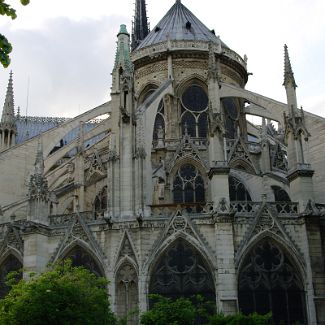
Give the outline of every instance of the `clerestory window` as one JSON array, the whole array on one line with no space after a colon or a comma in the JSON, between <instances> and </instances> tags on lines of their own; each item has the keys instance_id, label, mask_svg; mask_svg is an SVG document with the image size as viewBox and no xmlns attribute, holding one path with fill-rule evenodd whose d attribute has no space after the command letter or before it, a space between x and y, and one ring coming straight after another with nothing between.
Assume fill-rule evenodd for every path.
<instances>
[{"instance_id":1,"label":"clerestory window","mask_svg":"<svg viewBox=\"0 0 325 325\"><path fill-rule=\"evenodd\" d=\"M184 92L181 97L182 108L181 109L181 122L182 134L186 133L195 138L207 138L208 122L207 117L208 101L208 97L206 93L202 87L194 84L187 88Z\"/></svg>"}]
</instances>

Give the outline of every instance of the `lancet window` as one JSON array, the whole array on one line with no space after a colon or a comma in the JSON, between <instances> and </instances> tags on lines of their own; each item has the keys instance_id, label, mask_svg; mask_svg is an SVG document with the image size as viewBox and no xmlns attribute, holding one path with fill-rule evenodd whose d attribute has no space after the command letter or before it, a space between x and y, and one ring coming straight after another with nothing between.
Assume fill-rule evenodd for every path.
<instances>
[{"instance_id":1,"label":"lancet window","mask_svg":"<svg viewBox=\"0 0 325 325\"><path fill-rule=\"evenodd\" d=\"M173 184L173 195L175 203L201 203L205 202L205 194L204 181L198 169L194 165L190 164L183 164L178 170L175 176Z\"/></svg>"},{"instance_id":2,"label":"lancet window","mask_svg":"<svg viewBox=\"0 0 325 325\"><path fill-rule=\"evenodd\" d=\"M153 146L155 147L164 145L165 131L165 118L164 116L165 112L163 100L162 100L159 105L155 120L154 126L153 137Z\"/></svg>"},{"instance_id":3,"label":"lancet window","mask_svg":"<svg viewBox=\"0 0 325 325\"><path fill-rule=\"evenodd\" d=\"M136 312L138 308L138 277L136 271L133 266L129 263L124 263L119 269L116 275L116 295L117 315L121 317L129 315L127 322L128 325L137 324ZM134 312L134 315L131 313Z\"/></svg>"},{"instance_id":4,"label":"lancet window","mask_svg":"<svg viewBox=\"0 0 325 325\"><path fill-rule=\"evenodd\" d=\"M9 255L2 263L0 267L0 299L6 296L6 295L9 291L10 288L6 285L6 277L10 272L14 271L18 271L16 278L18 280L22 278L22 268L23 266L21 262L13 255Z\"/></svg>"},{"instance_id":5,"label":"lancet window","mask_svg":"<svg viewBox=\"0 0 325 325\"><path fill-rule=\"evenodd\" d=\"M270 312L272 313L275 324L293 324L297 323L306 324L305 301L305 296L302 282L296 268L288 257L280 247L271 241L265 239L256 246L252 250L244 262L239 275L239 306L242 313L249 314L255 312L263 314Z\"/></svg>"},{"instance_id":6,"label":"lancet window","mask_svg":"<svg viewBox=\"0 0 325 325\"><path fill-rule=\"evenodd\" d=\"M183 93L181 97L181 120L182 134L186 133L195 138L207 138L207 128L208 124L207 119L208 97L205 91L201 86L193 84L186 89Z\"/></svg>"},{"instance_id":7,"label":"lancet window","mask_svg":"<svg viewBox=\"0 0 325 325\"><path fill-rule=\"evenodd\" d=\"M238 123L239 117L240 108L238 100L234 98L228 97L230 98L223 98L221 102L223 107L225 120L226 136L226 138L231 139L235 139L237 134Z\"/></svg>"},{"instance_id":8,"label":"lancet window","mask_svg":"<svg viewBox=\"0 0 325 325\"><path fill-rule=\"evenodd\" d=\"M196 249L182 240L178 240L168 248L160 258L153 270L152 273L149 289L150 293L160 294L171 298L186 297L190 298L198 294L199 294L209 300L215 301L215 292L213 279L210 270L202 257Z\"/></svg>"},{"instance_id":9,"label":"lancet window","mask_svg":"<svg viewBox=\"0 0 325 325\"><path fill-rule=\"evenodd\" d=\"M105 186L98 194L95 199L94 204L94 208L95 212L99 212L97 213L103 212L107 210L107 186Z\"/></svg>"},{"instance_id":10,"label":"lancet window","mask_svg":"<svg viewBox=\"0 0 325 325\"><path fill-rule=\"evenodd\" d=\"M274 197L276 202L291 202L291 200L288 194L285 190L278 186L272 186L273 194L274 192Z\"/></svg>"},{"instance_id":11,"label":"lancet window","mask_svg":"<svg viewBox=\"0 0 325 325\"><path fill-rule=\"evenodd\" d=\"M249 193L244 185L236 178L232 176L230 176L229 179L229 191L230 201L251 201L251 198Z\"/></svg>"}]
</instances>

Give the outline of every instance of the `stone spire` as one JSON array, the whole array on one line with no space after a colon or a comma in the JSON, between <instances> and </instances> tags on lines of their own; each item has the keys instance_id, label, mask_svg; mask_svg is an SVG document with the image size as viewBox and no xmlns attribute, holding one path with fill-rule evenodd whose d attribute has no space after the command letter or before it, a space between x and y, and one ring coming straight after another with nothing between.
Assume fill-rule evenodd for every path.
<instances>
[{"instance_id":1,"label":"stone spire","mask_svg":"<svg viewBox=\"0 0 325 325\"><path fill-rule=\"evenodd\" d=\"M14 103L13 84L13 74L11 70L10 75L7 90L5 101L3 108L2 114L1 123L5 124L8 126L14 126L15 122Z\"/></svg>"},{"instance_id":2,"label":"stone spire","mask_svg":"<svg viewBox=\"0 0 325 325\"><path fill-rule=\"evenodd\" d=\"M10 75L7 90L5 101L3 108L1 120L0 125L0 151L8 149L15 145L16 139L17 130L15 120L14 104L13 83L12 72L10 72Z\"/></svg>"},{"instance_id":3,"label":"stone spire","mask_svg":"<svg viewBox=\"0 0 325 325\"><path fill-rule=\"evenodd\" d=\"M119 32L117 36L118 37L116 53L114 67L112 73L112 93L120 92L121 86L120 88L121 76L127 76L131 77L133 72L133 65L131 61L130 52L130 34L127 32L126 25L122 24L120 28Z\"/></svg>"},{"instance_id":4,"label":"stone spire","mask_svg":"<svg viewBox=\"0 0 325 325\"><path fill-rule=\"evenodd\" d=\"M135 13L133 25L132 38L132 50L134 50L149 33L149 28L146 10L146 4L145 0L136 0L135 5Z\"/></svg>"},{"instance_id":5,"label":"stone spire","mask_svg":"<svg viewBox=\"0 0 325 325\"><path fill-rule=\"evenodd\" d=\"M284 81L283 85L286 86L290 85L295 88L297 87L295 80L294 75L291 64L288 52L288 48L286 44L284 46Z\"/></svg>"}]
</instances>

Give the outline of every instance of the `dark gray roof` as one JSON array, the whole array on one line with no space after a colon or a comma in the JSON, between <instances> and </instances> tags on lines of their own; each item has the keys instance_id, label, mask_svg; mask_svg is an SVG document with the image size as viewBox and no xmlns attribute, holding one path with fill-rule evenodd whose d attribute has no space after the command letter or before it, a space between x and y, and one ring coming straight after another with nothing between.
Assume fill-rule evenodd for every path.
<instances>
[{"instance_id":1,"label":"dark gray roof","mask_svg":"<svg viewBox=\"0 0 325 325\"><path fill-rule=\"evenodd\" d=\"M16 144L20 144L51 129L52 129L69 120L68 118L46 117L26 117L20 116L16 118L16 125L17 131ZM63 137L62 142L57 144L59 146L68 144L73 141L78 137L79 133L79 126L78 126ZM84 129L86 133L97 126L100 121L96 121L92 122L85 123ZM85 142L85 146L90 145L98 141L103 137L101 135L90 140Z\"/></svg>"},{"instance_id":2,"label":"dark gray roof","mask_svg":"<svg viewBox=\"0 0 325 325\"><path fill-rule=\"evenodd\" d=\"M192 40L219 43L219 40L214 33L210 30L188 9L182 4L180 0L177 0L176 2L167 13L136 49L140 49L169 40ZM227 47L223 42L222 46Z\"/></svg>"}]
</instances>

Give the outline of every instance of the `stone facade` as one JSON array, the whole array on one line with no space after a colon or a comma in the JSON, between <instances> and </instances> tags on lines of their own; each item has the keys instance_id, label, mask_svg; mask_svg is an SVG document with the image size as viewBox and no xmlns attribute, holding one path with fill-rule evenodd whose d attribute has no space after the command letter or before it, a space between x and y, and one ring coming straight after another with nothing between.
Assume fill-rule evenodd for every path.
<instances>
[{"instance_id":1,"label":"stone facade","mask_svg":"<svg viewBox=\"0 0 325 325\"><path fill-rule=\"evenodd\" d=\"M12 75L10 77L0 130L0 217L0 294L6 294L3 278L9 271L23 266L25 277L30 272L43 272L51 262L70 257L76 265L84 265L95 273L110 280L108 288L114 310L120 316L135 310L146 311L149 307L148 293L158 293L173 297L201 294L216 303L218 310L228 314L240 311L247 313L272 311L276 322L315 324L325 324L325 292L324 251L325 247L324 162L325 119L298 109L295 82L286 46L284 83L288 103L281 103L244 89L248 77L246 62L210 31L178 0L168 13L149 35L133 30L133 44L139 45L130 52L130 36L123 24L118 35L117 49L112 78L111 101L70 120L63 119L57 126L19 143L16 136L19 117L14 114ZM137 1L137 28L147 32L144 1ZM246 119L247 115L261 116L261 125L254 125ZM137 324L137 315L130 315L129 324ZM89 123L105 114L105 118L88 127ZM169 32L168 28L179 30L184 34Z\"/></svg>"}]
</instances>

